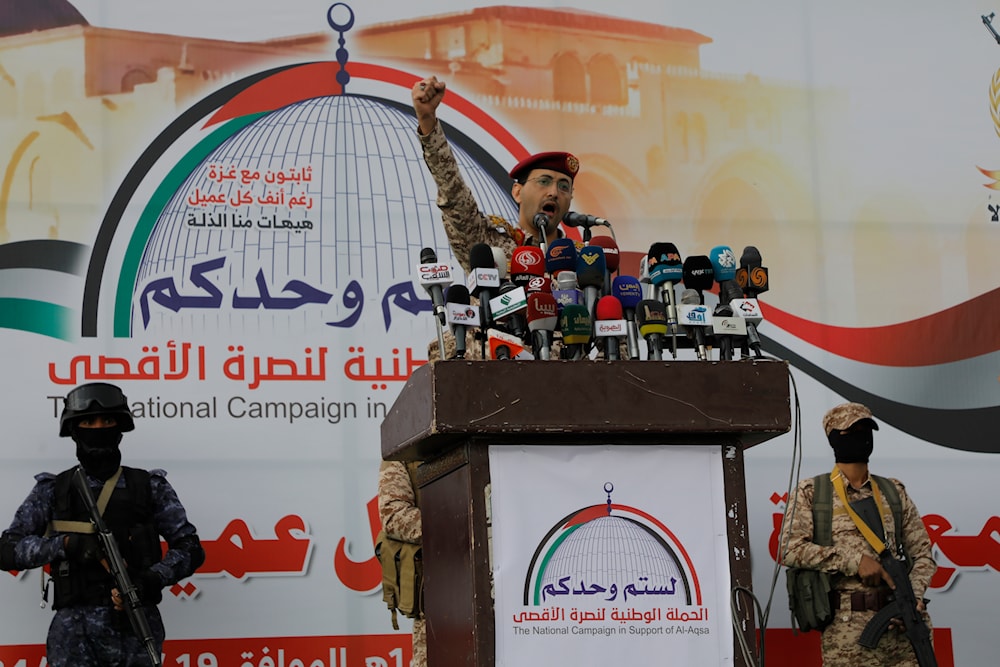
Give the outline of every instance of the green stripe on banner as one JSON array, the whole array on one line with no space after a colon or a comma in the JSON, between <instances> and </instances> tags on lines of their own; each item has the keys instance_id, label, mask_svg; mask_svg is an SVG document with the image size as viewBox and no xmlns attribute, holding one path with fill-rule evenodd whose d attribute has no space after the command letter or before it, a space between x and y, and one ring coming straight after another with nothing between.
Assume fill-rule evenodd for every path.
<instances>
[{"instance_id":1,"label":"green stripe on banner","mask_svg":"<svg viewBox=\"0 0 1000 667\"><path fill-rule=\"evenodd\" d=\"M166 205L197 166L225 141L267 113L260 113L234 119L214 131L190 150L169 172L151 196L137 222L124 257L118 281L114 311L114 337L131 337L132 297L142 256L157 220Z\"/></svg>"},{"instance_id":2,"label":"green stripe on banner","mask_svg":"<svg viewBox=\"0 0 1000 667\"><path fill-rule=\"evenodd\" d=\"M0 328L12 329L35 333L67 341L75 340L77 336L74 332L79 326L80 313L76 310L55 304L34 300L11 298L0 298Z\"/></svg>"},{"instance_id":3,"label":"green stripe on banner","mask_svg":"<svg viewBox=\"0 0 1000 667\"><path fill-rule=\"evenodd\" d=\"M570 528L556 539L547 551L538 566L533 597L533 603L536 607L542 604L541 595L541 584L547 565L558 548L568 537L581 526L577 525Z\"/></svg>"}]
</instances>

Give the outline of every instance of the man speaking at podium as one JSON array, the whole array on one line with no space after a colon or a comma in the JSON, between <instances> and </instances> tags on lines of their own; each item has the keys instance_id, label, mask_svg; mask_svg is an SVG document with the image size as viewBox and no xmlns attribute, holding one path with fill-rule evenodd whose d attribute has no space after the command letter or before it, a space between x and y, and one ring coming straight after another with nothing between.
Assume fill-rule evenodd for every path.
<instances>
[{"instance_id":1,"label":"man speaking at podium","mask_svg":"<svg viewBox=\"0 0 1000 667\"><path fill-rule=\"evenodd\" d=\"M559 223L570 208L573 192L573 183L580 166L576 157L566 152L545 152L526 157L508 173L514 181L511 194L519 206L519 217L515 224L495 215L484 214L461 176L458 165L435 113L445 94L446 84L432 76L413 84L412 95L425 162L438 187L437 203L442 212L444 226L453 254L467 273L471 270L470 251L474 245L482 243L503 249L508 262L515 248L522 245L539 245L541 230L535 222L545 221L545 244L560 237ZM422 537L420 510L417 504L417 495L405 463L384 460L379 468L378 507L383 527L390 538L418 544ZM413 667L423 667L427 665L425 623L421 617L413 622ZM454 338L449 336L446 341L445 359L454 354ZM430 359L442 358L436 340L430 346ZM480 359L477 346L471 344L467 358Z\"/></svg>"}]
</instances>

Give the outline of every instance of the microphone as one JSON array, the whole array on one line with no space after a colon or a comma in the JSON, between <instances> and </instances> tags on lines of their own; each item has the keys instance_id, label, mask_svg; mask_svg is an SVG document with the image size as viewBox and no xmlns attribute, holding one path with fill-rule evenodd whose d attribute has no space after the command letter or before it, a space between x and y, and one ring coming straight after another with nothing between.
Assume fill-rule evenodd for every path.
<instances>
[{"instance_id":1,"label":"microphone","mask_svg":"<svg viewBox=\"0 0 1000 667\"><path fill-rule=\"evenodd\" d=\"M647 358L654 360L662 360L663 338L668 332L666 307L660 300L645 299L639 303L636 314L639 332L646 340L648 349Z\"/></svg>"},{"instance_id":2,"label":"microphone","mask_svg":"<svg viewBox=\"0 0 1000 667\"><path fill-rule=\"evenodd\" d=\"M509 262L505 249L495 246L490 246L494 260L494 265L498 272L499 280L502 282L508 278L509 273L508 268Z\"/></svg>"},{"instance_id":3,"label":"microphone","mask_svg":"<svg viewBox=\"0 0 1000 667\"><path fill-rule=\"evenodd\" d=\"M523 359L533 359L533 355L524 348L524 342L513 335L497 329L490 329L487 331L488 353L488 358L500 360Z\"/></svg>"},{"instance_id":4,"label":"microphone","mask_svg":"<svg viewBox=\"0 0 1000 667\"><path fill-rule=\"evenodd\" d=\"M680 253L673 243L653 243L648 253L648 267L650 282L659 293L660 299L666 307L666 323L672 339L672 357L677 358L677 342L676 338L677 316L674 285L683 279L683 270Z\"/></svg>"},{"instance_id":5,"label":"microphone","mask_svg":"<svg viewBox=\"0 0 1000 667\"><path fill-rule=\"evenodd\" d=\"M621 302L613 296L605 295L599 299L596 305L596 315L594 323L594 329L595 337L605 339L605 360L620 360L619 337L625 335L627 329L626 322L623 318L623 310Z\"/></svg>"},{"instance_id":6,"label":"microphone","mask_svg":"<svg viewBox=\"0 0 1000 667\"><path fill-rule=\"evenodd\" d=\"M580 227L589 228L595 226L600 226L611 227L610 221L596 216L569 211L563 215L563 223L570 227Z\"/></svg>"},{"instance_id":7,"label":"microphone","mask_svg":"<svg viewBox=\"0 0 1000 667\"><path fill-rule=\"evenodd\" d=\"M495 321L510 333L523 340L526 336L527 328L523 312L527 307L527 296L523 287L519 287L508 281L502 285L498 296L490 300L490 308Z\"/></svg>"},{"instance_id":8,"label":"microphone","mask_svg":"<svg viewBox=\"0 0 1000 667\"><path fill-rule=\"evenodd\" d=\"M579 305L583 299L581 292L578 288L577 277L575 271L565 270L559 272L558 276L555 278L556 288L552 290L552 294L561 310L568 305Z\"/></svg>"},{"instance_id":9,"label":"microphone","mask_svg":"<svg viewBox=\"0 0 1000 667\"><path fill-rule=\"evenodd\" d=\"M716 246L710 250L709 256L714 272L714 278L720 285L725 281L730 281L735 278L737 263L735 255L730 246Z\"/></svg>"},{"instance_id":10,"label":"microphone","mask_svg":"<svg viewBox=\"0 0 1000 667\"><path fill-rule=\"evenodd\" d=\"M492 321L492 317L489 308L489 302L493 295L495 290L499 288L500 280L491 247L484 243L477 243L470 248L470 266L471 270L467 278L467 284L470 294L476 296L480 303L481 317L484 326L489 326Z\"/></svg>"},{"instance_id":11,"label":"microphone","mask_svg":"<svg viewBox=\"0 0 1000 667\"><path fill-rule=\"evenodd\" d=\"M538 293L546 293L550 295L552 294L552 281L547 277L543 275L530 278L524 287L527 294Z\"/></svg>"},{"instance_id":12,"label":"microphone","mask_svg":"<svg viewBox=\"0 0 1000 667\"><path fill-rule=\"evenodd\" d=\"M550 360L553 334L558 324L558 307L552 295L547 293L529 293L527 297L527 325L531 334L532 350L536 357L543 360Z\"/></svg>"},{"instance_id":13,"label":"microphone","mask_svg":"<svg viewBox=\"0 0 1000 667\"><path fill-rule=\"evenodd\" d=\"M525 287L533 277L545 276L545 257L540 248L533 246L518 246L511 255L510 268L511 282L520 287Z\"/></svg>"},{"instance_id":14,"label":"microphone","mask_svg":"<svg viewBox=\"0 0 1000 667\"><path fill-rule=\"evenodd\" d=\"M757 300L743 298L742 291L734 280L728 280L720 284L720 301L725 301L732 307L734 315L743 319L746 325L747 343L753 351L755 356L759 358L763 356L761 348L761 342L755 326L763 320Z\"/></svg>"},{"instance_id":15,"label":"microphone","mask_svg":"<svg viewBox=\"0 0 1000 667\"><path fill-rule=\"evenodd\" d=\"M559 325L562 333L563 349L563 359L581 360L586 354L586 348L591 339L592 322L589 314L584 306L576 304L571 304L563 307L559 317Z\"/></svg>"},{"instance_id":16,"label":"microphone","mask_svg":"<svg viewBox=\"0 0 1000 667\"><path fill-rule=\"evenodd\" d=\"M688 256L683 263L683 283L685 287L695 291L699 305L704 303L703 291L711 289L714 283L714 269L710 258L705 255Z\"/></svg>"},{"instance_id":17,"label":"microphone","mask_svg":"<svg viewBox=\"0 0 1000 667\"><path fill-rule=\"evenodd\" d=\"M564 270L575 271L576 267L577 252L575 244L571 239L564 238L554 240L548 247L545 253L545 270L555 280L559 273Z\"/></svg>"},{"instance_id":18,"label":"microphone","mask_svg":"<svg viewBox=\"0 0 1000 667\"><path fill-rule=\"evenodd\" d=\"M746 336L746 325L744 321L734 315L733 309L729 304L719 302L713 312L712 324L713 330L719 345L720 360L733 360L733 336Z\"/></svg>"},{"instance_id":19,"label":"microphone","mask_svg":"<svg viewBox=\"0 0 1000 667\"><path fill-rule=\"evenodd\" d=\"M552 222L550 217L544 213L541 212L534 214L533 221L534 226L540 231L539 246L544 253L546 249L547 239L547 232Z\"/></svg>"},{"instance_id":20,"label":"microphone","mask_svg":"<svg viewBox=\"0 0 1000 667\"><path fill-rule=\"evenodd\" d=\"M619 247L615 239L609 236L598 236L591 239L590 245L603 247L606 267L604 284L602 293L606 295L611 293L611 274L619 271L620 261L620 256Z\"/></svg>"},{"instance_id":21,"label":"microphone","mask_svg":"<svg viewBox=\"0 0 1000 667\"><path fill-rule=\"evenodd\" d=\"M749 298L755 298L760 294L769 290L768 268L762 266L762 259L759 250L754 246L746 246L740 258L740 267L736 273L736 281L743 290L745 296Z\"/></svg>"},{"instance_id":22,"label":"microphone","mask_svg":"<svg viewBox=\"0 0 1000 667\"><path fill-rule=\"evenodd\" d=\"M433 312L443 326L446 323L443 290L453 282L449 265L438 263L436 252L428 246L420 251L420 263L418 267L418 280L431 297L433 305Z\"/></svg>"},{"instance_id":23,"label":"microphone","mask_svg":"<svg viewBox=\"0 0 1000 667\"><path fill-rule=\"evenodd\" d=\"M627 351L630 359L639 359L638 334L636 323L636 308L642 299L642 287L639 281L631 276L619 276L614 279L611 288L611 294L618 299L622 306L626 321L627 329Z\"/></svg>"},{"instance_id":24,"label":"microphone","mask_svg":"<svg viewBox=\"0 0 1000 667\"><path fill-rule=\"evenodd\" d=\"M584 247L578 252L576 266L576 274L578 286L583 289L585 305L592 319L594 319L596 302L600 296L605 281L606 265L603 248L589 245Z\"/></svg>"},{"instance_id":25,"label":"microphone","mask_svg":"<svg viewBox=\"0 0 1000 667\"><path fill-rule=\"evenodd\" d=\"M712 325L708 309L702 303L702 298L695 289L688 288L681 293L681 305L679 311L679 320L690 338L695 341L698 360L709 360L704 328Z\"/></svg>"},{"instance_id":26,"label":"microphone","mask_svg":"<svg viewBox=\"0 0 1000 667\"><path fill-rule=\"evenodd\" d=\"M456 341L456 351L455 358L461 359L466 357L466 326L480 326L479 311L470 305L470 297L468 289L463 284L455 284L448 288L446 311L447 321ZM441 347L441 358L444 359L444 348Z\"/></svg>"}]
</instances>

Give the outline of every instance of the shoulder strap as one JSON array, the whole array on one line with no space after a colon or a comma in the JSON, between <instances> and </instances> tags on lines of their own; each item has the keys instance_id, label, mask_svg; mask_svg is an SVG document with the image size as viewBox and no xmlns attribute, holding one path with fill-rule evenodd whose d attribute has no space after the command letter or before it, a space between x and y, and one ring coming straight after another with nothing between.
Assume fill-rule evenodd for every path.
<instances>
[{"instance_id":1,"label":"shoulder strap","mask_svg":"<svg viewBox=\"0 0 1000 667\"><path fill-rule=\"evenodd\" d=\"M832 546L832 517L833 513L832 502L832 485L829 473L814 476L813 519L813 543L823 546Z\"/></svg>"},{"instance_id":2,"label":"shoulder strap","mask_svg":"<svg viewBox=\"0 0 1000 667\"><path fill-rule=\"evenodd\" d=\"M903 520L902 503L895 484L887 478L875 475L871 475L872 479L876 482L886 501L889 505L894 519L894 531L895 543L898 547L903 544L902 537L902 526Z\"/></svg>"},{"instance_id":3,"label":"shoulder strap","mask_svg":"<svg viewBox=\"0 0 1000 667\"><path fill-rule=\"evenodd\" d=\"M91 534L95 532L95 528L91 522L87 521L57 520L51 520L49 528L50 532L76 533ZM106 481L95 503L102 517L119 478L124 468L119 467L115 474ZM64 490L68 493L72 492L72 485ZM64 481L71 479L72 469Z\"/></svg>"}]
</instances>

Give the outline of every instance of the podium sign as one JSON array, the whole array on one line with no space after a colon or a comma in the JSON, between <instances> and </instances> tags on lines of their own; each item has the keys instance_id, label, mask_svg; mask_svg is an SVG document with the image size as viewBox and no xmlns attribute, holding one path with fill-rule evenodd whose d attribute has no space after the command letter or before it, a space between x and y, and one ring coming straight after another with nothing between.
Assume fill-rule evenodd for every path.
<instances>
[{"instance_id":1,"label":"podium sign","mask_svg":"<svg viewBox=\"0 0 1000 667\"><path fill-rule=\"evenodd\" d=\"M496 665L559 664L592 664L594 654L616 656L615 664L651 664L652 657L669 655L671 664L731 665L733 660L730 596L731 587L721 446L647 446L521 447L491 447L493 571L495 587Z\"/></svg>"}]
</instances>

